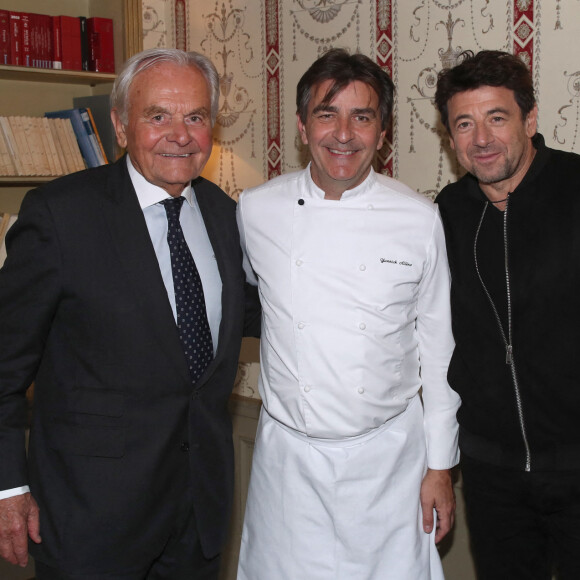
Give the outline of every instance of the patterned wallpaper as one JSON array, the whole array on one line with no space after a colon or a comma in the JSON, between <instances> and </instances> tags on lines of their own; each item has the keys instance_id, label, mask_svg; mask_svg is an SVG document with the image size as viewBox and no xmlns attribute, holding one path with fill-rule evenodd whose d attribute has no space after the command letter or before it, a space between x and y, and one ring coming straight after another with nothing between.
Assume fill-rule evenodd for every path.
<instances>
[{"instance_id":1,"label":"patterned wallpaper","mask_svg":"<svg viewBox=\"0 0 580 580\"><path fill-rule=\"evenodd\" d=\"M235 199L242 190L277 175L303 167L307 160L296 131L295 110L295 88L299 78L316 57L329 47L344 47L370 55L391 74L397 88L391 136L376 162L378 168L432 198L445 185L461 175L433 105L437 72L454 64L461 50L502 49L517 53L532 70L540 111L539 126L549 146L580 153L580 52L576 47L580 32L580 0L143 0L144 47L165 46L201 51L212 59L221 75L221 105L216 128L214 151L203 175L217 183ZM242 367L241 387L254 390L255 367Z\"/></svg>"},{"instance_id":2,"label":"patterned wallpaper","mask_svg":"<svg viewBox=\"0 0 580 580\"><path fill-rule=\"evenodd\" d=\"M573 50L580 32L580 0L186 0L143 0L144 47L169 46L201 51L213 60L221 74L221 107L216 130L214 152L205 173L235 198L243 188L257 184L268 178L302 167L306 160L295 126L295 89L298 78L318 55L330 47L345 47L369 54L391 73L397 87L392 138L378 160L378 167L419 191L432 196L460 172L449 149L432 102L437 72L453 64L461 50L502 49L517 53L532 69L540 110L540 129L552 147L580 151L578 132L580 117L580 52Z\"/></svg>"}]
</instances>

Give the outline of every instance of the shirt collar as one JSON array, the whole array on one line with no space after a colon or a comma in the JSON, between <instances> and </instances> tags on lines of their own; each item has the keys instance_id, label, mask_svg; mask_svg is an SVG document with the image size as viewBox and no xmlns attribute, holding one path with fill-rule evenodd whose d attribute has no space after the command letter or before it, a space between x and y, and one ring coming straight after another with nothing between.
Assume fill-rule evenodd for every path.
<instances>
[{"instance_id":1,"label":"shirt collar","mask_svg":"<svg viewBox=\"0 0 580 580\"><path fill-rule=\"evenodd\" d=\"M130 177L138 198L138 201L142 210L171 197L164 189L147 181L143 175L137 171L132 163L129 155L126 156L128 170ZM191 206L193 205L193 191L191 185L184 189L181 195L186 199L187 203Z\"/></svg>"},{"instance_id":2,"label":"shirt collar","mask_svg":"<svg viewBox=\"0 0 580 580\"><path fill-rule=\"evenodd\" d=\"M370 191L376 182L376 174L372 166L369 174L364 181L354 188L344 191L341 197L340 201L350 200L363 195ZM324 199L324 191L315 184L311 175L311 164L310 162L305 170L306 182L305 180L307 195L310 197Z\"/></svg>"}]
</instances>

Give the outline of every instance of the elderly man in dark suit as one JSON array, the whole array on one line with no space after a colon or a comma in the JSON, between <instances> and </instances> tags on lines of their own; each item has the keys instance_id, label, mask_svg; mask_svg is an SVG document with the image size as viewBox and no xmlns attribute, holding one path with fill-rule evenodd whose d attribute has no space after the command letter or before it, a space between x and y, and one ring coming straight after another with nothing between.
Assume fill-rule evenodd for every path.
<instances>
[{"instance_id":1,"label":"elderly man in dark suit","mask_svg":"<svg viewBox=\"0 0 580 580\"><path fill-rule=\"evenodd\" d=\"M200 54L153 48L130 59L115 83L112 96L112 118L119 143L128 153L114 164L70 175L28 193L7 240L8 256L0 276L0 555L12 563L26 565L28 536L39 579L215 579L231 503L233 480L233 454L227 402L234 381L242 333L256 335L259 329L257 298L245 284L235 216L235 202L216 186L199 176L209 157L219 97L218 75L211 62ZM25 453L26 387L35 381L35 403L28 458Z\"/></svg>"}]
</instances>

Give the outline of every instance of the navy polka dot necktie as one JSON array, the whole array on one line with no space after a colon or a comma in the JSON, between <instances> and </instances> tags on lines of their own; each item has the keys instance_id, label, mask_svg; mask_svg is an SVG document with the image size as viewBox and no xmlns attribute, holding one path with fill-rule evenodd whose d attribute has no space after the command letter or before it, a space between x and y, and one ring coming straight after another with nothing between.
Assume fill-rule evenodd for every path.
<instances>
[{"instance_id":1,"label":"navy polka dot necktie","mask_svg":"<svg viewBox=\"0 0 580 580\"><path fill-rule=\"evenodd\" d=\"M208 322L203 289L200 277L193 258L185 240L179 219L180 212L185 198L179 197L165 200L161 202L165 206L168 222L168 230L167 239L170 251L172 272L173 277L179 335L188 364L191 377L193 382L197 381L213 358L213 346L210 328Z\"/></svg>"}]
</instances>

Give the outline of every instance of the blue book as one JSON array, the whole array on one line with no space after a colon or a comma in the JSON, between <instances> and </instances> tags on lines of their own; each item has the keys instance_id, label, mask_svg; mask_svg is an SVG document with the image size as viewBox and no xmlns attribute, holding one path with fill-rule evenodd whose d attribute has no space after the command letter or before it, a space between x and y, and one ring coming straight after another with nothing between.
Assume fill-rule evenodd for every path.
<instances>
[{"instance_id":1,"label":"blue book","mask_svg":"<svg viewBox=\"0 0 580 580\"><path fill-rule=\"evenodd\" d=\"M91 141L91 136L83 119L81 109L68 109L59 111L47 112L44 115L49 118L66 118L70 119L72 125L78 142L81 153L85 162L86 166L90 168L99 166L103 164L100 160Z\"/></svg>"},{"instance_id":2,"label":"blue book","mask_svg":"<svg viewBox=\"0 0 580 580\"><path fill-rule=\"evenodd\" d=\"M101 165L107 164L104 154L99 143L99 138L96 133L89 112L86 108L79 108L79 109L86 131L89 136L90 141L98 160L98 164Z\"/></svg>"},{"instance_id":3,"label":"blue book","mask_svg":"<svg viewBox=\"0 0 580 580\"><path fill-rule=\"evenodd\" d=\"M96 95L76 97L73 98L73 106L77 108L86 108L90 110L94 119L94 124L102 142L102 146L105 152L106 159L111 163L119 158L121 151L118 145L113 125L110 116L110 98L108 94L103 95Z\"/></svg>"}]
</instances>

